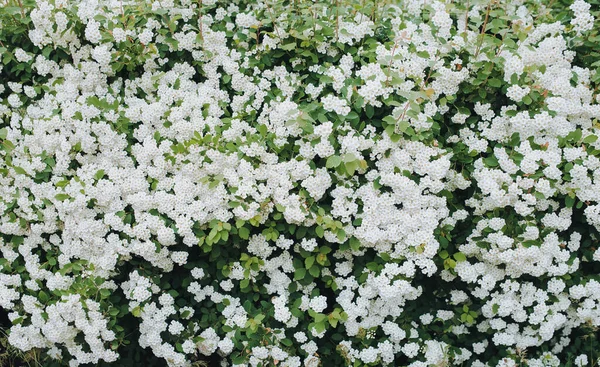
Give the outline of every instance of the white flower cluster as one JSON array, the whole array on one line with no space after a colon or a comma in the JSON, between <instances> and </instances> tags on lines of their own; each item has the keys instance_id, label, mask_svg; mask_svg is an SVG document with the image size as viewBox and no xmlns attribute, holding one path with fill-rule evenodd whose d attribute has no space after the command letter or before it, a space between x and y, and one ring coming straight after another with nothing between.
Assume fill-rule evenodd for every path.
<instances>
[{"instance_id":1,"label":"white flower cluster","mask_svg":"<svg viewBox=\"0 0 600 367\"><path fill-rule=\"evenodd\" d=\"M321 101L323 104L323 108L327 111L332 111L342 116L346 116L351 110L346 101L337 97L332 95L329 95L321 99Z\"/></svg>"},{"instance_id":2,"label":"white flower cluster","mask_svg":"<svg viewBox=\"0 0 600 367\"><path fill-rule=\"evenodd\" d=\"M582 0L576 0L569 8L574 12L575 16L571 22L571 24L574 28L574 29L578 34L592 30L594 26L594 17L589 13L591 5Z\"/></svg>"}]
</instances>

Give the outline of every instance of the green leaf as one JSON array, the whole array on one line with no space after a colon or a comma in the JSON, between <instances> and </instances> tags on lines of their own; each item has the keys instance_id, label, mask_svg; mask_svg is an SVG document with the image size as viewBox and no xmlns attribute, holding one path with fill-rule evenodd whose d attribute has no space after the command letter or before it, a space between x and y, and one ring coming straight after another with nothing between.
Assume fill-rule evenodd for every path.
<instances>
[{"instance_id":1,"label":"green leaf","mask_svg":"<svg viewBox=\"0 0 600 367\"><path fill-rule=\"evenodd\" d=\"M306 275L306 269L304 268L297 268L295 271L294 276L294 280L303 280Z\"/></svg>"},{"instance_id":2,"label":"green leaf","mask_svg":"<svg viewBox=\"0 0 600 367\"><path fill-rule=\"evenodd\" d=\"M501 80L494 78L492 78L488 80L488 84L493 87L497 88L501 87Z\"/></svg>"},{"instance_id":3,"label":"green leaf","mask_svg":"<svg viewBox=\"0 0 600 367\"><path fill-rule=\"evenodd\" d=\"M43 291L43 290L38 293L38 299L44 304L48 302L49 298L48 294Z\"/></svg>"},{"instance_id":4,"label":"green leaf","mask_svg":"<svg viewBox=\"0 0 600 367\"><path fill-rule=\"evenodd\" d=\"M410 126L410 124L406 121L401 121L397 122L397 129L403 133L407 131Z\"/></svg>"},{"instance_id":5,"label":"green leaf","mask_svg":"<svg viewBox=\"0 0 600 367\"><path fill-rule=\"evenodd\" d=\"M360 241L355 237L351 237L349 241L350 247L352 250L357 251L360 249Z\"/></svg>"},{"instance_id":6,"label":"green leaf","mask_svg":"<svg viewBox=\"0 0 600 367\"><path fill-rule=\"evenodd\" d=\"M320 333L326 330L326 326L324 322L317 322L314 327L317 333Z\"/></svg>"},{"instance_id":7,"label":"green leaf","mask_svg":"<svg viewBox=\"0 0 600 367\"><path fill-rule=\"evenodd\" d=\"M392 116L384 116L382 120L390 125L395 125L396 123L396 119Z\"/></svg>"},{"instance_id":8,"label":"green leaf","mask_svg":"<svg viewBox=\"0 0 600 367\"><path fill-rule=\"evenodd\" d=\"M463 253L459 252L458 252L453 255L453 256L455 260L459 262L466 261L466 257Z\"/></svg>"},{"instance_id":9,"label":"green leaf","mask_svg":"<svg viewBox=\"0 0 600 367\"><path fill-rule=\"evenodd\" d=\"M111 292L111 290L107 289L102 289L101 288L100 293L103 299L104 298L108 298L110 296Z\"/></svg>"},{"instance_id":10,"label":"green leaf","mask_svg":"<svg viewBox=\"0 0 600 367\"><path fill-rule=\"evenodd\" d=\"M5 6L7 7L3 7L3 11L10 15L20 15L21 11L21 8L17 6Z\"/></svg>"},{"instance_id":11,"label":"green leaf","mask_svg":"<svg viewBox=\"0 0 600 367\"><path fill-rule=\"evenodd\" d=\"M344 241L345 237L346 239L346 234L344 230L342 229L338 229L336 235L339 241Z\"/></svg>"},{"instance_id":12,"label":"green leaf","mask_svg":"<svg viewBox=\"0 0 600 367\"><path fill-rule=\"evenodd\" d=\"M60 193L55 195L55 198L60 201L63 201L68 199L71 198L70 195L62 193Z\"/></svg>"},{"instance_id":13,"label":"green leaf","mask_svg":"<svg viewBox=\"0 0 600 367\"><path fill-rule=\"evenodd\" d=\"M100 169L102 170L98 170L94 176L94 177L97 181L103 178L105 173L104 170Z\"/></svg>"},{"instance_id":14,"label":"green leaf","mask_svg":"<svg viewBox=\"0 0 600 367\"><path fill-rule=\"evenodd\" d=\"M326 162L326 167L329 168L333 168L337 167L341 164L342 160L339 156L335 155L333 155L328 158Z\"/></svg>"},{"instance_id":15,"label":"green leaf","mask_svg":"<svg viewBox=\"0 0 600 367\"><path fill-rule=\"evenodd\" d=\"M357 157L352 153L345 153L341 158L343 162L348 163L353 162L357 160Z\"/></svg>"},{"instance_id":16,"label":"green leaf","mask_svg":"<svg viewBox=\"0 0 600 367\"><path fill-rule=\"evenodd\" d=\"M249 239L250 234L250 230L246 227L242 227L238 229L238 233L239 237L246 240Z\"/></svg>"},{"instance_id":17,"label":"green leaf","mask_svg":"<svg viewBox=\"0 0 600 367\"><path fill-rule=\"evenodd\" d=\"M284 50L289 51L294 50L296 47L297 46L295 42L291 43L289 43L281 45L280 48Z\"/></svg>"},{"instance_id":18,"label":"green leaf","mask_svg":"<svg viewBox=\"0 0 600 367\"><path fill-rule=\"evenodd\" d=\"M346 116L347 120L358 122L359 120L359 115L354 111L352 111Z\"/></svg>"},{"instance_id":19,"label":"green leaf","mask_svg":"<svg viewBox=\"0 0 600 367\"><path fill-rule=\"evenodd\" d=\"M332 249L328 246L322 246L321 248L320 246L319 253L323 254L327 254L332 252Z\"/></svg>"},{"instance_id":20,"label":"green leaf","mask_svg":"<svg viewBox=\"0 0 600 367\"><path fill-rule=\"evenodd\" d=\"M316 258L314 257L316 256L311 256L305 259L305 267L306 269L310 269L314 263Z\"/></svg>"},{"instance_id":21,"label":"green leaf","mask_svg":"<svg viewBox=\"0 0 600 367\"><path fill-rule=\"evenodd\" d=\"M572 196L568 195L565 198L565 203L566 207L571 208L574 206L576 200L575 197L570 197Z\"/></svg>"},{"instance_id":22,"label":"green leaf","mask_svg":"<svg viewBox=\"0 0 600 367\"><path fill-rule=\"evenodd\" d=\"M371 119L374 115L374 107L372 105L368 104L365 108L365 111L368 118Z\"/></svg>"},{"instance_id":23,"label":"green leaf","mask_svg":"<svg viewBox=\"0 0 600 367\"><path fill-rule=\"evenodd\" d=\"M484 163L489 167L494 167L498 166L499 163L497 158L496 157L492 155L483 159Z\"/></svg>"},{"instance_id":24,"label":"green leaf","mask_svg":"<svg viewBox=\"0 0 600 367\"><path fill-rule=\"evenodd\" d=\"M324 230L323 227L319 226L318 225L315 229L315 232L319 238L323 238L324 234Z\"/></svg>"},{"instance_id":25,"label":"green leaf","mask_svg":"<svg viewBox=\"0 0 600 367\"><path fill-rule=\"evenodd\" d=\"M578 142L582 137L582 130L578 128L576 130L569 133L566 137L566 139L572 142Z\"/></svg>"},{"instance_id":26,"label":"green leaf","mask_svg":"<svg viewBox=\"0 0 600 367\"><path fill-rule=\"evenodd\" d=\"M17 166L13 166L13 168L15 172L15 173L24 175L28 175L26 171L22 168Z\"/></svg>"},{"instance_id":27,"label":"green leaf","mask_svg":"<svg viewBox=\"0 0 600 367\"><path fill-rule=\"evenodd\" d=\"M219 227L213 227L209 234L207 238L209 240L213 240L217 235L219 233L218 228Z\"/></svg>"},{"instance_id":28,"label":"green leaf","mask_svg":"<svg viewBox=\"0 0 600 367\"><path fill-rule=\"evenodd\" d=\"M449 258L444 261L445 268L447 267L453 269L454 269L456 265L456 261L450 258Z\"/></svg>"},{"instance_id":29,"label":"green leaf","mask_svg":"<svg viewBox=\"0 0 600 367\"><path fill-rule=\"evenodd\" d=\"M140 306L135 307L132 311L131 310L133 316L136 317L140 317L141 315L141 311L142 311Z\"/></svg>"},{"instance_id":30,"label":"green leaf","mask_svg":"<svg viewBox=\"0 0 600 367\"><path fill-rule=\"evenodd\" d=\"M325 314L319 313L315 313L314 315L314 319L316 323L319 323L324 321L328 318L327 317Z\"/></svg>"},{"instance_id":31,"label":"green leaf","mask_svg":"<svg viewBox=\"0 0 600 367\"><path fill-rule=\"evenodd\" d=\"M15 148L14 144L8 140L3 140L2 143L2 147L5 151L10 152Z\"/></svg>"}]
</instances>

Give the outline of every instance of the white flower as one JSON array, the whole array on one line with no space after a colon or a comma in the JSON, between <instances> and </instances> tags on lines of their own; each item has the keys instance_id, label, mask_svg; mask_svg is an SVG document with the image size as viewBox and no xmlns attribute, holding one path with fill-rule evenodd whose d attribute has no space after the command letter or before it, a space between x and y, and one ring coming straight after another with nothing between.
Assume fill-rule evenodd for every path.
<instances>
[{"instance_id":1,"label":"white flower","mask_svg":"<svg viewBox=\"0 0 600 367\"><path fill-rule=\"evenodd\" d=\"M169 333L171 333L173 335L177 335L181 333L184 329L183 325L179 322L174 320L169 324L169 329L168 327Z\"/></svg>"},{"instance_id":2,"label":"white flower","mask_svg":"<svg viewBox=\"0 0 600 367\"><path fill-rule=\"evenodd\" d=\"M306 251L312 252L317 246L317 242L316 239L313 238L309 239L303 238L300 244L302 248Z\"/></svg>"},{"instance_id":3,"label":"white flower","mask_svg":"<svg viewBox=\"0 0 600 367\"><path fill-rule=\"evenodd\" d=\"M87 24L85 30L85 36L88 41L94 44L99 43L102 37L100 32L99 29L100 24L96 21L94 19L90 19Z\"/></svg>"},{"instance_id":4,"label":"white flower","mask_svg":"<svg viewBox=\"0 0 600 367\"><path fill-rule=\"evenodd\" d=\"M14 52L15 58L16 58L18 62L28 62L33 59L33 56L27 53L22 49L21 48L17 48Z\"/></svg>"}]
</instances>

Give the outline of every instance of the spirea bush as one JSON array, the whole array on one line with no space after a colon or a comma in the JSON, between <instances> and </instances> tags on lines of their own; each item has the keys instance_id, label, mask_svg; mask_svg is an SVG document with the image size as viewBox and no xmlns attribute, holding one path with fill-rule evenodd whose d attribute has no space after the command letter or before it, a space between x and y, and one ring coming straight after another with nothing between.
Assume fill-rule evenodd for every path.
<instances>
[{"instance_id":1,"label":"spirea bush","mask_svg":"<svg viewBox=\"0 0 600 367\"><path fill-rule=\"evenodd\" d=\"M0 305L7 317L4 323L8 345L23 353L32 352L43 366L115 365L214 366L580 366L597 366L600 318L600 142L599 1L472 0L468 1L159 0L155 1L86 0L0 0Z\"/></svg>"}]
</instances>

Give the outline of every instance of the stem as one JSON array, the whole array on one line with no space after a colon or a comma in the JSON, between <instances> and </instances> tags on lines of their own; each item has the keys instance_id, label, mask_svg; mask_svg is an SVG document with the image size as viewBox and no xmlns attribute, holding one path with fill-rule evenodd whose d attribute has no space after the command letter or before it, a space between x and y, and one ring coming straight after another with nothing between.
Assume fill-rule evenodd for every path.
<instances>
[{"instance_id":1,"label":"stem","mask_svg":"<svg viewBox=\"0 0 600 367\"><path fill-rule=\"evenodd\" d=\"M203 1L201 0L199 0L199 32L200 38L202 42L204 41L203 36L203 23L202 19L203 7Z\"/></svg>"},{"instance_id":2,"label":"stem","mask_svg":"<svg viewBox=\"0 0 600 367\"><path fill-rule=\"evenodd\" d=\"M486 15L482 28L480 36L480 40L477 47L474 57L476 59L479 54L483 41L485 34L486 29L489 18L489 16L491 9L492 2L490 0L490 4L489 2L488 5L486 12Z\"/></svg>"},{"instance_id":3,"label":"stem","mask_svg":"<svg viewBox=\"0 0 600 367\"><path fill-rule=\"evenodd\" d=\"M393 61L393 59L397 46L397 41L396 41L392 50L389 64L388 65L388 75L387 75L385 84L387 88L389 85L389 80L391 73L391 65Z\"/></svg>"},{"instance_id":4,"label":"stem","mask_svg":"<svg viewBox=\"0 0 600 367\"><path fill-rule=\"evenodd\" d=\"M467 3L465 15L465 24L464 31L463 33L467 34L468 24L468 20L470 4L470 0L468 0Z\"/></svg>"},{"instance_id":5,"label":"stem","mask_svg":"<svg viewBox=\"0 0 600 367\"><path fill-rule=\"evenodd\" d=\"M276 32L279 39L282 40L281 36L280 35L277 26L276 28L275 20L273 16L273 14L267 0L266 2L265 0L265 4L269 12L271 20L273 24L273 27L275 31Z\"/></svg>"},{"instance_id":6,"label":"stem","mask_svg":"<svg viewBox=\"0 0 600 367\"><path fill-rule=\"evenodd\" d=\"M259 35L260 37L260 24L257 28L256 36L257 48L257 52L258 50L258 49L260 45L260 40Z\"/></svg>"},{"instance_id":7,"label":"stem","mask_svg":"<svg viewBox=\"0 0 600 367\"><path fill-rule=\"evenodd\" d=\"M375 11L376 13L377 3L375 0L373 8L371 15L371 18L374 23L375 23L376 16Z\"/></svg>"},{"instance_id":8,"label":"stem","mask_svg":"<svg viewBox=\"0 0 600 367\"><path fill-rule=\"evenodd\" d=\"M316 32L316 12L313 12L312 6L310 7L309 7L311 14L312 17L313 33L312 32L313 37L315 36Z\"/></svg>"},{"instance_id":9,"label":"stem","mask_svg":"<svg viewBox=\"0 0 600 367\"><path fill-rule=\"evenodd\" d=\"M396 127L395 132L398 133L397 129L398 127L398 123L399 121L403 121L404 118L410 105L410 101L407 101L403 110L402 114L396 120ZM423 82L420 88L422 90L428 81L433 71L431 68L426 78Z\"/></svg>"},{"instance_id":10,"label":"stem","mask_svg":"<svg viewBox=\"0 0 600 367\"><path fill-rule=\"evenodd\" d=\"M590 337L590 358L592 366L593 367L594 367L595 363L593 356L593 342L594 336Z\"/></svg>"},{"instance_id":11,"label":"stem","mask_svg":"<svg viewBox=\"0 0 600 367\"><path fill-rule=\"evenodd\" d=\"M20 8L21 14L23 18L25 17L24 8L21 0L17 0L19 8Z\"/></svg>"},{"instance_id":12,"label":"stem","mask_svg":"<svg viewBox=\"0 0 600 367\"><path fill-rule=\"evenodd\" d=\"M395 133L399 133L398 128L398 123L399 121L403 121L406 113L410 105L410 101L407 101L404 108L402 113L396 121L395 129Z\"/></svg>"},{"instance_id":13,"label":"stem","mask_svg":"<svg viewBox=\"0 0 600 367\"><path fill-rule=\"evenodd\" d=\"M481 85L483 88L487 82L491 74L492 68L493 70L494 63L492 62L491 61L490 66L488 72L488 74L486 78Z\"/></svg>"},{"instance_id":14,"label":"stem","mask_svg":"<svg viewBox=\"0 0 600 367\"><path fill-rule=\"evenodd\" d=\"M336 43L339 39L339 4L339 0L336 0L336 27L335 31L336 35Z\"/></svg>"},{"instance_id":15,"label":"stem","mask_svg":"<svg viewBox=\"0 0 600 367\"><path fill-rule=\"evenodd\" d=\"M362 11L360 13L360 19L359 24L362 23L363 18L364 14ZM361 10L363 9L364 9L365 5L365 0L361 0Z\"/></svg>"},{"instance_id":16,"label":"stem","mask_svg":"<svg viewBox=\"0 0 600 367\"><path fill-rule=\"evenodd\" d=\"M505 32L504 33L502 37L501 42L498 46L497 52L496 52L495 56L497 57L500 53L502 49L503 44L505 39L506 34L508 33L508 27ZM487 74L486 78L484 81L481 85L482 87L485 86L486 83L490 77L492 69L493 69L494 63L490 63L490 67ZM510 22L507 19L507 28Z\"/></svg>"},{"instance_id":17,"label":"stem","mask_svg":"<svg viewBox=\"0 0 600 367\"><path fill-rule=\"evenodd\" d=\"M430 69L426 78L424 81L422 87L421 85L421 89L422 91L424 87L425 87L433 72L433 68L430 68ZM437 59L434 61L438 61Z\"/></svg>"}]
</instances>

